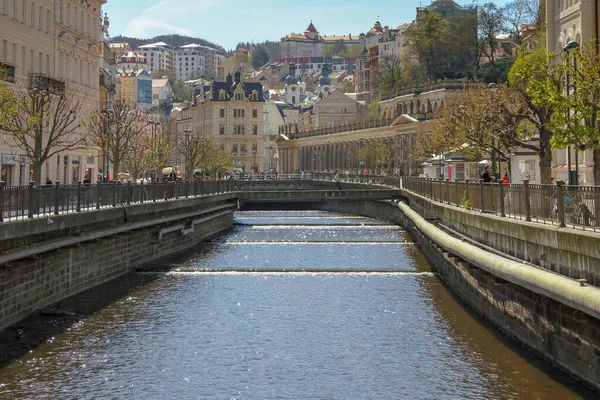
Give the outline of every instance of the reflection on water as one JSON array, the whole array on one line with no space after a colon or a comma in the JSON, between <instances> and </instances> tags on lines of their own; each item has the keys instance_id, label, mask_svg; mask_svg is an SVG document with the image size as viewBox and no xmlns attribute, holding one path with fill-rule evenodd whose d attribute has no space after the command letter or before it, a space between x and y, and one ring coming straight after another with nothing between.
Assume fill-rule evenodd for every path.
<instances>
[{"instance_id":1,"label":"reflection on water","mask_svg":"<svg viewBox=\"0 0 600 400\"><path fill-rule=\"evenodd\" d=\"M378 221L326 213L239 213L234 231L219 240L199 246L193 253L171 261L171 273L140 272L63 303L62 307L78 312L76 317L52 318L37 317L25 323L28 336L17 339L11 330L2 334L0 348L5 355L18 346L32 346L33 336L42 331L48 338L32 347L30 352L21 351L0 370L0 398L31 399L129 398L134 399L554 399L593 398L594 394L506 339L458 302L434 273L410 238L401 229Z\"/></svg>"}]
</instances>

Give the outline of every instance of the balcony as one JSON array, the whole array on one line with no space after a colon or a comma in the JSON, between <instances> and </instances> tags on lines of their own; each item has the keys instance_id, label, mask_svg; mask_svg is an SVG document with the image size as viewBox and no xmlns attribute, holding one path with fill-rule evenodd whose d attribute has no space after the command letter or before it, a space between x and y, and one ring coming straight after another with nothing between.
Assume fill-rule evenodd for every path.
<instances>
[{"instance_id":1,"label":"balcony","mask_svg":"<svg viewBox=\"0 0 600 400\"><path fill-rule=\"evenodd\" d=\"M44 74L38 74L31 73L29 76L29 90L36 89L42 91L49 91L50 93L59 95L65 93L65 84L64 82L54 78L52 78Z\"/></svg>"},{"instance_id":2,"label":"balcony","mask_svg":"<svg viewBox=\"0 0 600 400\"><path fill-rule=\"evenodd\" d=\"M0 62L0 79L1 79L5 81L13 83L15 82L16 68L12 65Z\"/></svg>"}]
</instances>

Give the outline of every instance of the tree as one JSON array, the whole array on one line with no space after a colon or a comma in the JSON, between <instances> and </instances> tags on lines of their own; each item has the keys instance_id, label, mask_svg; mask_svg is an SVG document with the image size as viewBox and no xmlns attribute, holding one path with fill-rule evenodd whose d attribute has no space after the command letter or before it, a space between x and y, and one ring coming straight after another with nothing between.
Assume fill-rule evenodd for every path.
<instances>
[{"instance_id":1,"label":"tree","mask_svg":"<svg viewBox=\"0 0 600 400\"><path fill-rule=\"evenodd\" d=\"M503 30L510 35L512 43L518 46L522 44L521 28L523 24L531 22L531 17L528 12L529 10L529 4L527 4L527 0L513 0L500 9L502 17Z\"/></svg>"},{"instance_id":2,"label":"tree","mask_svg":"<svg viewBox=\"0 0 600 400\"><path fill-rule=\"evenodd\" d=\"M193 170L199 169L202 157L205 156L208 143L207 138L196 135L190 131L186 131L183 138L178 143L178 151L182 156L184 163L186 174L186 176L190 181L193 176Z\"/></svg>"},{"instance_id":3,"label":"tree","mask_svg":"<svg viewBox=\"0 0 600 400\"><path fill-rule=\"evenodd\" d=\"M113 164L113 171L115 175L121 171L120 168L124 160L128 158L146 123L140 111L135 108L135 104L131 104L118 97L110 103L110 109L93 111L84 124L88 132L88 137L92 143L101 149L109 158Z\"/></svg>"},{"instance_id":4,"label":"tree","mask_svg":"<svg viewBox=\"0 0 600 400\"><path fill-rule=\"evenodd\" d=\"M402 85L403 70L404 69L399 59L393 56L385 56L380 60L378 75L379 89L382 96L385 97L392 95L398 91Z\"/></svg>"},{"instance_id":5,"label":"tree","mask_svg":"<svg viewBox=\"0 0 600 400\"><path fill-rule=\"evenodd\" d=\"M504 83L508 82L508 74L515 60L511 58L498 59L495 63L486 63L481 66L477 77L486 83Z\"/></svg>"},{"instance_id":6,"label":"tree","mask_svg":"<svg viewBox=\"0 0 600 400\"><path fill-rule=\"evenodd\" d=\"M174 148L176 140L173 134L168 129L164 129L163 123L159 120L145 126L145 130L142 137L143 147L146 151L142 154L145 159L144 164L150 167L153 172L156 181L160 181L162 171L167 165L170 155Z\"/></svg>"},{"instance_id":7,"label":"tree","mask_svg":"<svg viewBox=\"0 0 600 400\"><path fill-rule=\"evenodd\" d=\"M60 153L71 150L86 148L85 138L80 133L79 113L83 110L83 103L80 96L70 91L63 82L43 76L32 76L27 87L16 85L10 88L5 81L0 81L0 98L2 102L0 109L0 129L8 134L3 136L2 142L10 146L15 146L23 151L31 162L31 168L33 172L33 181L40 184L42 166L50 159Z\"/></svg>"},{"instance_id":8,"label":"tree","mask_svg":"<svg viewBox=\"0 0 600 400\"><path fill-rule=\"evenodd\" d=\"M443 77L443 73L446 62L445 56L447 48L444 44L443 39L447 37L448 29L448 22L436 13L424 10L421 16L417 19L416 24L412 24L406 31L409 43L409 49L413 53L424 72L428 80L434 82Z\"/></svg>"},{"instance_id":9,"label":"tree","mask_svg":"<svg viewBox=\"0 0 600 400\"><path fill-rule=\"evenodd\" d=\"M586 42L582 47L573 49L571 53L563 53L561 62L553 70L553 82L562 82L562 85L549 86L553 91L550 95L550 102L555 110L550 123L550 128L553 134L551 141L553 148L566 148L573 145L576 152L592 148L594 159L594 181L600 183L600 56L596 49L594 41Z\"/></svg>"},{"instance_id":10,"label":"tree","mask_svg":"<svg viewBox=\"0 0 600 400\"><path fill-rule=\"evenodd\" d=\"M447 38L443 38L443 43L448 44L447 49L447 54L448 60L445 66L444 73L444 77L451 79L463 78L465 77L472 78L475 74L479 66L477 35L477 14L474 12L473 12L452 17L449 21Z\"/></svg>"},{"instance_id":11,"label":"tree","mask_svg":"<svg viewBox=\"0 0 600 400\"><path fill-rule=\"evenodd\" d=\"M265 46L263 45L259 45L254 48L252 55L252 67L256 70L257 70L261 67L269 62L269 55L267 50Z\"/></svg>"},{"instance_id":12,"label":"tree","mask_svg":"<svg viewBox=\"0 0 600 400\"><path fill-rule=\"evenodd\" d=\"M479 48L480 54L486 58L491 64L495 63L495 50L498 46L499 42L497 38L499 34L503 32L503 21L502 10L493 3L486 3L479 7L478 23L479 39Z\"/></svg>"},{"instance_id":13,"label":"tree","mask_svg":"<svg viewBox=\"0 0 600 400\"><path fill-rule=\"evenodd\" d=\"M350 46L346 45L345 49L340 52L337 54L339 57L350 58L356 58L360 57L363 47L358 44L354 44Z\"/></svg>"},{"instance_id":14,"label":"tree","mask_svg":"<svg viewBox=\"0 0 600 400\"><path fill-rule=\"evenodd\" d=\"M514 93L518 95L517 99L524 104L523 113L519 115L522 121L521 130L524 135L538 140L522 141L522 147L535 151L538 155L541 174L541 183L546 184L551 184L551 173L552 151L551 142L553 133L550 129L550 122L555 112L551 96L558 91L562 90L562 85L553 69L557 67L550 63L552 55L541 48L528 53L521 53L513 65L509 73L509 84Z\"/></svg>"},{"instance_id":15,"label":"tree","mask_svg":"<svg viewBox=\"0 0 600 400\"><path fill-rule=\"evenodd\" d=\"M347 46L344 41L345 40L337 40L335 42L324 47L322 54L325 57L337 56L341 53L347 51Z\"/></svg>"}]
</instances>

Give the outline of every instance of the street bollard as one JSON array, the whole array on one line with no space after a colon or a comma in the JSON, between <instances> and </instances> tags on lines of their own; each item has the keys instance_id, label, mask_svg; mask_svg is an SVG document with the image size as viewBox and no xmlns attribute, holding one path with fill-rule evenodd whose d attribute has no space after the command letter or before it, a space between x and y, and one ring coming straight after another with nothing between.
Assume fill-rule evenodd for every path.
<instances>
[{"instance_id":1,"label":"street bollard","mask_svg":"<svg viewBox=\"0 0 600 400\"><path fill-rule=\"evenodd\" d=\"M527 179L523 180L525 200L524 206L525 205L526 220L527 222L531 222L531 215L530 192L529 181L530 180Z\"/></svg>"},{"instance_id":2,"label":"street bollard","mask_svg":"<svg viewBox=\"0 0 600 400\"><path fill-rule=\"evenodd\" d=\"M32 219L34 215L34 195L33 193L35 189L35 184L34 180L29 182L28 195L28 218Z\"/></svg>"},{"instance_id":3,"label":"street bollard","mask_svg":"<svg viewBox=\"0 0 600 400\"><path fill-rule=\"evenodd\" d=\"M565 219L564 200L564 194L565 190L564 181L557 180L556 183L557 187L556 194L557 207L559 223L559 227L566 227Z\"/></svg>"},{"instance_id":4,"label":"street bollard","mask_svg":"<svg viewBox=\"0 0 600 400\"><path fill-rule=\"evenodd\" d=\"M501 217L505 217L506 216L505 211L504 189L504 182L503 180L499 180L498 185L499 183L499 189L500 209L500 213Z\"/></svg>"},{"instance_id":5,"label":"street bollard","mask_svg":"<svg viewBox=\"0 0 600 400\"><path fill-rule=\"evenodd\" d=\"M4 201L5 203L5 196L4 198L5 192L5 183L4 181L0 181L0 222L3 222L4 220L4 210L5 206Z\"/></svg>"},{"instance_id":6,"label":"street bollard","mask_svg":"<svg viewBox=\"0 0 600 400\"><path fill-rule=\"evenodd\" d=\"M59 207L60 203L59 199L60 191L60 181L55 181L55 198L54 211L54 215L59 215Z\"/></svg>"},{"instance_id":7,"label":"street bollard","mask_svg":"<svg viewBox=\"0 0 600 400\"><path fill-rule=\"evenodd\" d=\"M96 209L100 209L101 195L101 182L99 179L97 182L96 202Z\"/></svg>"},{"instance_id":8,"label":"street bollard","mask_svg":"<svg viewBox=\"0 0 600 400\"><path fill-rule=\"evenodd\" d=\"M77 212L81 212L81 208L82 192L82 188L81 181L78 181L77 184L77 203L76 210Z\"/></svg>"}]
</instances>

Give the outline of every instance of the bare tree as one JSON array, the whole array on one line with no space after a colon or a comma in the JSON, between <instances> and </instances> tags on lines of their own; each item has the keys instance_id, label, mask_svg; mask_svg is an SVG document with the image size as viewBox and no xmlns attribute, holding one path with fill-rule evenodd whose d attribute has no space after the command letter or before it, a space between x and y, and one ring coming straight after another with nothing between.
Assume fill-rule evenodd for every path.
<instances>
[{"instance_id":1,"label":"bare tree","mask_svg":"<svg viewBox=\"0 0 600 400\"><path fill-rule=\"evenodd\" d=\"M131 104L119 98L112 101L109 108L92 112L85 124L88 130L89 136L92 142L106 152L113 164L113 171L115 175L120 172L121 165L128 156L132 148L134 141L139 139L139 136L143 129L145 124L144 115Z\"/></svg>"},{"instance_id":2,"label":"bare tree","mask_svg":"<svg viewBox=\"0 0 600 400\"><path fill-rule=\"evenodd\" d=\"M23 151L31 162L34 183L41 183L41 170L44 163L57 154L66 151L86 148L86 140L80 133L80 121L78 115L81 111L83 103L80 96L70 92L63 82L42 75L31 76L27 87L16 85L10 88L5 82L0 83L0 97L4 103L8 103L9 107L0 107L0 129L7 133L2 139L5 144L16 147Z\"/></svg>"},{"instance_id":3,"label":"bare tree","mask_svg":"<svg viewBox=\"0 0 600 400\"><path fill-rule=\"evenodd\" d=\"M495 63L495 55L494 51L498 46L498 41L497 36L503 32L503 23L502 10L497 7L494 3L487 3L480 6L478 17L479 45L480 55L486 57L491 63Z\"/></svg>"}]
</instances>

